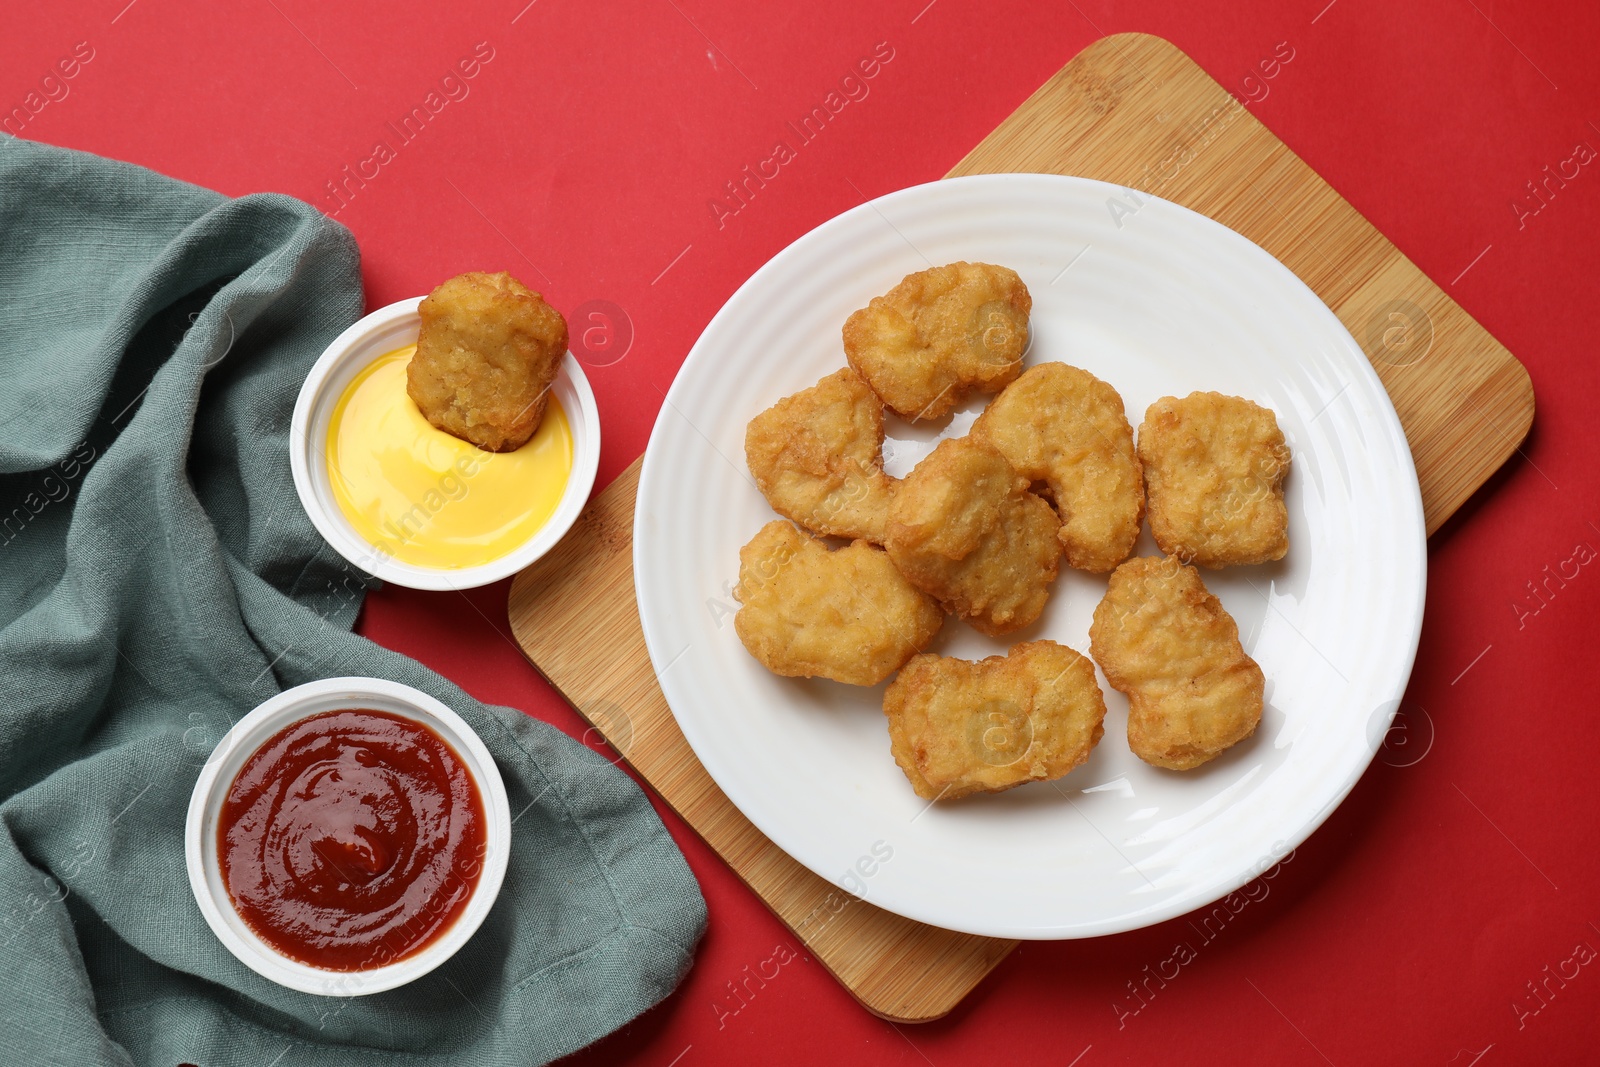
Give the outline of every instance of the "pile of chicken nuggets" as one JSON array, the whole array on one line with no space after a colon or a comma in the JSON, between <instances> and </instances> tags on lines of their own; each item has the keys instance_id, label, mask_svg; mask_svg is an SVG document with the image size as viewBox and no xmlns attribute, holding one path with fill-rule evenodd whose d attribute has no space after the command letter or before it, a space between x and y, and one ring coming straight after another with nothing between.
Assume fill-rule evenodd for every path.
<instances>
[{"instance_id":1,"label":"pile of chicken nuggets","mask_svg":"<svg viewBox=\"0 0 1600 1067\"><path fill-rule=\"evenodd\" d=\"M1209 392L1160 399L1148 409L1136 437L1117 390L1087 371L1058 361L1023 367L1032 299L1018 274L1000 265L959 262L913 274L850 316L842 329L847 366L757 415L746 428L746 460L755 483L779 515L741 550L736 631L749 653L775 674L872 686L892 677L883 698L892 755L919 797L948 800L1063 776L1086 761L1102 735L1106 705L1088 656L1052 640L1032 640L976 663L926 652L950 615L986 635L1003 638L1039 620L1061 566L1109 576L1090 629L1090 654L1110 685L1128 697L1127 739L1132 752L1154 766L1182 771L1198 767L1255 732L1263 707L1264 676L1240 643L1237 626L1196 571L1282 559L1289 547L1284 485L1292 457L1272 411L1245 399ZM940 419L972 395L994 395L965 436L945 439L902 480L883 470L885 408L910 421ZM1131 558L1145 519L1163 556ZM822 538L849 540L837 549Z\"/></svg>"}]
</instances>

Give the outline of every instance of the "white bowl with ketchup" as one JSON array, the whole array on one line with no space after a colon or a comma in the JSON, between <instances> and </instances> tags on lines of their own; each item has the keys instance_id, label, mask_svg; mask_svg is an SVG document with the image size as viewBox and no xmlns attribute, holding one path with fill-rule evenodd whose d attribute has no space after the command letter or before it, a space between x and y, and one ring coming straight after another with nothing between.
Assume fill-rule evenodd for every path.
<instances>
[{"instance_id":1,"label":"white bowl with ketchup","mask_svg":"<svg viewBox=\"0 0 1600 1067\"><path fill-rule=\"evenodd\" d=\"M577 360L567 352L549 392L546 412L533 440L511 453L489 453L430 425L405 392L406 368L418 337L420 296L392 303L361 318L331 343L313 367L299 393L290 426L290 465L299 500L322 537L346 560L370 575L406 587L425 590L458 590L485 585L520 572L554 547L577 520L594 484L600 451L600 425L596 399Z\"/></svg>"},{"instance_id":2,"label":"white bowl with ketchup","mask_svg":"<svg viewBox=\"0 0 1600 1067\"><path fill-rule=\"evenodd\" d=\"M313 995L358 996L392 989L421 977L445 962L474 935L497 898L509 858L511 816L503 780L486 747L464 720L438 700L409 686L381 679L346 677L308 683L280 693L241 718L216 747L192 792L185 832L187 871L200 911L222 944L247 967L280 985Z\"/></svg>"}]
</instances>

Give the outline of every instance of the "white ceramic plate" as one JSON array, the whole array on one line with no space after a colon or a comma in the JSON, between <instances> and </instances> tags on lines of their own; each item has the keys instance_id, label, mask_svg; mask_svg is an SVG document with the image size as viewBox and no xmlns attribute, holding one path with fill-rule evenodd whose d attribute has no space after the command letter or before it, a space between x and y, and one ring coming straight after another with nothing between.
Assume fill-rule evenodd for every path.
<instances>
[{"instance_id":1,"label":"white ceramic plate","mask_svg":"<svg viewBox=\"0 0 1600 1067\"><path fill-rule=\"evenodd\" d=\"M893 912L941 927L1004 938L1074 938L1136 929L1196 909L1243 885L1307 837L1345 796L1370 761L1407 683L1419 636L1425 580L1425 530L1413 461L1392 404L1356 342L1324 304L1286 268L1249 240L1185 208L1149 197L1133 214L1113 213L1107 201L1129 199L1117 186L1054 175L1000 175L954 179L906 189L851 210L798 239L746 282L711 322L681 368L652 433L641 476L635 530L635 586L649 652L676 720L711 776L754 825L815 873ZM1120 390L1134 425L1157 397L1215 389L1272 407L1294 451L1287 491L1292 549L1281 563L1204 574L1267 676L1267 706L1256 736L1192 773L1164 772L1140 762L1126 746L1126 700L1100 680L1108 703L1105 736L1086 764L1062 780L931 807L916 796L891 758L878 689L774 677L742 648L732 624L739 549L774 514L750 480L743 456L744 424L760 410L845 365L839 333L846 316L908 273L963 258L1015 268L1035 299L1028 364L1060 359L1088 369ZM1088 626L1106 578L1064 569L1040 623L997 641L950 619L932 651L972 658L1004 652L1011 642L1049 636L1086 652ZM915 429L889 416L888 470L902 476L941 437L966 432L982 398L939 427ZM1139 554L1156 552L1147 532Z\"/></svg>"}]
</instances>

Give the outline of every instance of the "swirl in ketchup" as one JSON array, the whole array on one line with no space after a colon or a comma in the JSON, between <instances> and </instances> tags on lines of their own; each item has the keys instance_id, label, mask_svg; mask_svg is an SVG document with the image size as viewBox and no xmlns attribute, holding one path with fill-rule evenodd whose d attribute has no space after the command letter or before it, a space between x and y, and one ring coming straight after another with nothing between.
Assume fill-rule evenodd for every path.
<instances>
[{"instance_id":1,"label":"swirl in ketchup","mask_svg":"<svg viewBox=\"0 0 1600 1067\"><path fill-rule=\"evenodd\" d=\"M284 955L308 965L336 971L368 970L412 956L440 936L462 912L477 883L487 840L483 802L461 759L439 735L421 723L378 710L348 709L310 716L278 732L246 761L230 787L221 810L218 838L222 880L238 913L256 934Z\"/></svg>"}]
</instances>

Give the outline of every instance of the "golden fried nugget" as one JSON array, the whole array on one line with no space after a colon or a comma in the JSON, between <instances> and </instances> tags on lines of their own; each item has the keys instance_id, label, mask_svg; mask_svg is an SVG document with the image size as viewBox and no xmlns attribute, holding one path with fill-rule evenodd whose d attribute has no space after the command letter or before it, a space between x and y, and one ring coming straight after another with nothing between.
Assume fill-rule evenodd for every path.
<instances>
[{"instance_id":1,"label":"golden fried nugget","mask_svg":"<svg viewBox=\"0 0 1600 1067\"><path fill-rule=\"evenodd\" d=\"M782 400L750 421L745 440L746 461L756 484L775 510L818 534L882 542L890 498L896 482L882 470L883 412L882 403L853 370L845 368Z\"/></svg>"},{"instance_id":2,"label":"golden fried nugget","mask_svg":"<svg viewBox=\"0 0 1600 1067\"><path fill-rule=\"evenodd\" d=\"M1144 485L1133 436L1120 395L1111 386L1083 369L1052 361L1027 370L989 405L972 427L971 434L991 442L1024 477L1047 484L1063 523L1059 534L1069 566L1092 572L1108 572L1129 556L1138 537L1144 509Z\"/></svg>"},{"instance_id":3,"label":"golden fried nugget","mask_svg":"<svg viewBox=\"0 0 1600 1067\"><path fill-rule=\"evenodd\" d=\"M1014 470L999 451L985 441L970 437L944 440L902 481L891 502L885 545L891 559L912 584L937 598L946 611L963 617L980 632L998 637L1034 622L1042 612L1060 564L1059 520L1049 504L1029 490L1029 480Z\"/></svg>"},{"instance_id":4,"label":"golden fried nugget","mask_svg":"<svg viewBox=\"0 0 1600 1067\"><path fill-rule=\"evenodd\" d=\"M872 299L869 306L853 313L843 326L843 341L848 362L888 406L907 419L940 419L973 392L994 393L1018 377L1027 340L1032 298L1018 275L1008 268L979 263L957 262L909 275L887 293Z\"/></svg>"},{"instance_id":5,"label":"golden fried nugget","mask_svg":"<svg viewBox=\"0 0 1600 1067\"><path fill-rule=\"evenodd\" d=\"M792 677L821 677L867 687L882 681L933 640L944 620L934 600L908 584L881 548L860 539L835 552L782 519L767 524L740 552L740 580L734 596L742 603L735 617L736 632L751 655L776 674Z\"/></svg>"},{"instance_id":6,"label":"golden fried nugget","mask_svg":"<svg viewBox=\"0 0 1600 1067\"><path fill-rule=\"evenodd\" d=\"M955 799L980 791L997 792L1032 781L1058 779L1085 762L1102 735L1105 704L1088 657L1048 639L1015 645L1008 654L973 662L930 654L915 655L887 689L883 698L893 755L919 796L928 799Z\"/></svg>"},{"instance_id":7,"label":"golden fried nugget","mask_svg":"<svg viewBox=\"0 0 1600 1067\"><path fill-rule=\"evenodd\" d=\"M1091 653L1112 687L1129 696L1128 742L1135 755L1154 765L1181 771L1199 766L1254 732L1263 712L1264 677L1260 668L1242 649L1236 624L1202 582L1199 572L1174 558L1143 557L1124 562L1111 574L1107 593L1095 610L1090 631Z\"/></svg>"},{"instance_id":8,"label":"golden fried nugget","mask_svg":"<svg viewBox=\"0 0 1600 1067\"><path fill-rule=\"evenodd\" d=\"M543 417L549 390L568 346L567 326L561 314L507 273L468 272L447 280L422 301L418 309L421 319L416 352L408 366L407 392L431 425L491 452L514 451L532 438Z\"/></svg>"},{"instance_id":9,"label":"golden fried nugget","mask_svg":"<svg viewBox=\"0 0 1600 1067\"><path fill-rule=\"evenodd\" d=\"M1281 559L1288 550L1287 514L1282 487L1290 466L1291 455L1273 412L1245 399L1209 392L1194 392L1182 400L1166 396L1150 406L1139 431L1138 454L1144 466L1151 532L1162 551L1212 569L1234 564L1252 564Z\"/></svg>"}]
</instances>

